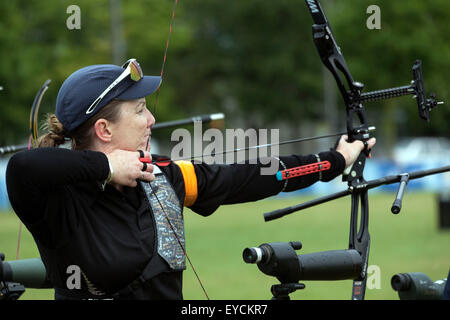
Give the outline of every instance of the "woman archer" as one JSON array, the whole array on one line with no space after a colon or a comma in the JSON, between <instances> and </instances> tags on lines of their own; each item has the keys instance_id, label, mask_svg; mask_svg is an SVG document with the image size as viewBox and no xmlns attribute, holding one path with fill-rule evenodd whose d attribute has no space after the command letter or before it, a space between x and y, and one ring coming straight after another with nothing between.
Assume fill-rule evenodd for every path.
<instances>
[{"instance_id":1,"label":"woman archer","mask_svg":"<svg viewBox=\"0 0 450 320\"><path fill-rule=\"evenodd\" d=\"M342 136L336 149L314 155L300 155L282 156L276 159L279 169L291 168L320 161L329 161L332 166L329 170L280 182L272 175L261 175L261 162L225 165L198 163L187 161L158 163L159 156L151 155L151 130L156 120L146 106L145 97L155 92L162 79L156 76L144 76L136 59L130 59L121 67L113 65L92 65L76 71L65 80L58 93L55 114L48 117L48 133L42 137L38 148L18 153L10 159L7 170L7 188L12 207L34 237L49 278L55 289L55 299L182 299L182 274L185 267L184 228L182 211L184 206L203 216L211 215L220 205L248 202L307 187L318 181L330 181L342 173L345 168L351 165L364 148L372 149L376 139L370 139L365 147L360 140L349 144ZM81 274L81 285L75 288L67 286L68 266L77 266ZM68 138L72 141L72 149L56 148Z\"/></svg>"}]
</instances>

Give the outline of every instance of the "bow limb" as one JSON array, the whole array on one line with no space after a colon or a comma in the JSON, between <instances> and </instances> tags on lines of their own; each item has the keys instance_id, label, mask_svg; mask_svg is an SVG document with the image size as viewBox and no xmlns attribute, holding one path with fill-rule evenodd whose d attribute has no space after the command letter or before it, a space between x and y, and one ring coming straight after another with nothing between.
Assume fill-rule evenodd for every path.
<instances>
[{"instance_id":1,"label":"bow limb","mask_svg":"<svg viewBox=\"0 0 450 320\"><path fill-rule=\"evenodd\" d=\"M324 64L334 76L342 97L346 106L346 118L347 132L350 143L356 140L365 142L370 138L373 127L369 128L366 115L365 110L360 98L363 87L363 83L355 82L348 68L340 47L338 46L330 26L318 0L306 0L306 3L312 16L314 23L312 27L313 35L313 39L321 59ZM362 271L359 277L353 281L352 299L356 300L360 300L364 299L370 242L370 236L368 228L369 211L367 190L357 188L365 183L363 173L368 150L364 150L360 154L352 166L349 173L343 174L343 181L347 181L351 195L351 212L349 242L349 249L356 249L361 256L363 263ZM358 220L360 224L358 229Z\"/></svg>"},{"instance_id":2,"label":"bow limb","mask_svg":"<svg viewBox=\"0 0 450 320\"><path fill-rule=\"evenodd\" d=\"M45 93L48 89L49 84L52 82L48 78L39 90L36 95L33 102L30 113L29 127L30 131L30 137L28 149L31 149L32 144L34 146L32 147L37 147L38 141L38 114L42 99Z\"/></svg>"},{"instance_id":3,"label":"bow limb","mask_svg":"<svg viewBox=\"0 0 450 320\"><path fill-rule=\"evenodd\" d=\"M40 106L43 96L48 89L49 83L50 85L51 80L46 80L42 87L40 88L35 97L31 108L30 115L30 120L29 125L30 135L27 149L29 150L33 147L37 147L38 141L38 114ZM17 245L16 256L16 261L19 257L21 240L21 236L23 227L23 224L21 220L19 223L19 229Z\"/></svg>"}]
</instances>

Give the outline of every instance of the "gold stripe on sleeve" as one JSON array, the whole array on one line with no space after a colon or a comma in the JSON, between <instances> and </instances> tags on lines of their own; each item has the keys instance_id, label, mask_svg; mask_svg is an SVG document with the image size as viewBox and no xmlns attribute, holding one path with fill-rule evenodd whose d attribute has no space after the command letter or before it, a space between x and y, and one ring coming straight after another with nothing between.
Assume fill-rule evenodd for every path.
<instances>
[{"instance_id":1,"label":"gold stripe on sleeve","mask_svg":"<svg viewBox=\"0 0 450 320\"><path fill-rule=\"evenodd\" d=\"M174 161L179 167L183 176L185 188L185 195L184 206L188 207L193 205L197 198L198 194L197 183L197 179L194 168L193 164L189 161Z\"/></svg>"}]
</instances>

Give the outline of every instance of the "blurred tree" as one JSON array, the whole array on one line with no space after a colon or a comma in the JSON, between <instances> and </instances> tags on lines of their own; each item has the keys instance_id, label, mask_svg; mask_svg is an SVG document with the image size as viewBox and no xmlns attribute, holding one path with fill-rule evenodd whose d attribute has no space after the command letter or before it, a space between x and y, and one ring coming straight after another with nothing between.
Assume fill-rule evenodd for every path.
<instances>
[{"instance_id":1,"label":"blurred tree","mask_svg":"<svg viewBox=\"0 0 450 320\"><path fill-rule=\"evenodd\" d=\"M370 113L370 117L378 122L377 136L383 137L380 141L394 143L397 136L420 135L431 135L450 136L450 128L446 122L450 117L450 94L445 79L450 70L450 39L448 23L450 3L445 0L404 2L380 0L348 1L335 1L332 22L337 39L343 49L346 59L355 79L365 84L365 91L369 91L405 85L413 79L411 67L416 59L422 60L426 93L435 92L439 100L447 101L431 113L431 122L427 123L419 118L416 101L412 100L410 96L386 101L367 103L366 108ZM381 30L370 30L365 26L369 14L364 14L368 5L379 5L381 12Z\"/></svg>"},{"instance_id":2,"label":"blurred tree","mask_svg":"<svg viewBox=\"0 0 450 320\"><path fill-rule=\"evenodd\" d=\"M323 114L324 88L323 68L311 38L311 19L303 0L256 1L180 0L177 8L163 82L156 112L157 120L162 121L199 113L223 111L238 122L228 122L230 127L237 123L252 127L308 126L315 122L325 123L335 116ZM24 141L27 135L29 109L36 91L47 78L52 79L52 85L44 98L42 112L53 112L59 86L69 74L88 64L113 63L113 38L121 39L121 55L138 58L146 74L160 74L174 1L170 0L99 1L77 0L60 0L38 1L13 0L3 3L0 13L0 86L5 87L0 93L1 114L0 121L0 145ZM423 62L426 89L435 91L439 98L448 101L449 93L444 79L450 68L450 45L447 21L450 3L445 0L400 2L383 0L362 0L357 2L348 0L321 1L355 79L364 83L367 91L408 84L412 78L411 67L415 59L420 58ZM381 132L388 132L387 137L393 139L397 134L420 135L449 135L449 127L446 121L450 114L448 103L435 112L430 126L420 122L414 102L409 97L395 100L367 104L367 111ZM366 26L367 6L377 4L381 10L381 30L369 30ZM74 4L81 8L81 30L70 30L66 27L67 7ZM338 121L343 127L344 109L342 99L338 97ZM147 105L154 106L154 97L150 97ZM111 9L116 10L115 20L111 17ZM333 101L328 93L326 100ZM119 27L114 21L120 21Z\"/></svg>"},{"instance_id":3,"label":"blurred tree","mask_svg":"<svg viewBox=\"0 0 450 320\"><path fill-rule=\"evenodd\" d=\"M177 84L176 101L198 108L221 108L229 116L244 117L247 124L251 124L251 118L260 119L262 114L266 124L278 120L299 125L314 120L325 120L321 106L323 93L323 82L321 76L321 64L311 38L311 19L303 1L293 0L262 2L254 0L227 2L212 0L208 2L193 0L185 3L187 17L179 17L179 19L191 19L194 34L191 45L173 59L178 66L171 70ZM422 59L426 89L437 93L440 99L448 100L449 94L443 77L450 69L450 46L448 28L446 23L450 2L443 0L424 2L419 0L409 1L406 7L404 3L382 0L366 1L321 1L355 79L366 84L365 91L381 89L409 84L412 77L411 67L416 59ZM445 121L450 115L448 104L440 107L431 124L424 123L417 115L417 105L409 96L400 99L371 103L367 107L370 116L391 141L397 134L410 135L449 135L449 127ZM379 5L381 12L381 30L371 30L366 27L367 14L365 9L374 4ZM336 114L343 120L343 109ZM344 105L339 96L340 109Z\"/></svg>"},{"instance_id":4,"label":"blurred tree","mask_svg":"<svg viewBox=\"0 0 450 320\"><path fill-rule=\"evenodd\" d=\"M178 55L176 61L177 67L170 71L178 86L177 101L187 103L196 109L217 108L225 112L230 117L247 119L247 124L256 124L254 119L261 119L263 123L269 124L276 120L298 123L302 119L320 115L317 105L321 99L321 64L314 51L310 37L311 22L303 3L291 0L271 1L264 2L253 0L226 2L216 0L206 1L194 0L184 3L186 9L185 16L179 19L189 19L194 34L188 47Z\"/></svg>"},{"instance_id":5,"label":"blurred tree","mask_svg":"<svg viewBox=\"0 0 450 320\"><path fill-rule=\"evenodd\" d=\"M22 142L27 140L29 112L35 94L46 79L52 79L52 83L42 102L41 113L54 112L57 93L64 80L73 72L82 67L93 64L113 63L113 51L112 26L110 11L112 7L108 1L68 0L34 1L16 0L5 3L0 11L0 51L2 55L0 62L0 84L4 89L0 94L1 115L0 120L0 145ZM172 6L172 1L143 0L123 3L119 8L123 24L123 37L127 40L128 48L124 48L124 55L137 57L146 74L159 74L164 46L168 31L168 19ZM68 30L66 22L70 15L66 12L68 5L79 5L81 12L81 29Z\"/></svg>"}]
</instances>

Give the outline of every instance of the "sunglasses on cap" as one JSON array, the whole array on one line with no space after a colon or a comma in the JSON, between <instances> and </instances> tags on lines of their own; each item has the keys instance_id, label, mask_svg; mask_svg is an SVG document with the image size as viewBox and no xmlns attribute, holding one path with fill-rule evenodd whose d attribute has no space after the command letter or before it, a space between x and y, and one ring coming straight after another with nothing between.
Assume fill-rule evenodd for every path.
<instances>
[{"instance_id":1,"label":"sunglasses on cap","mask_svg":"<svg viewBox=\"0 0 450 320\"><path fill-rule=\"evenodd\" d=\"M132 80L136 82L143 78L143 73L141 68L138 62L134 59L130 59L121 66L125 69L118 78L109 85L90 106L87 110L86 115L92 113L103 98L115 87L124 79L129 75Z\"/></svg>"}]
</instances>

